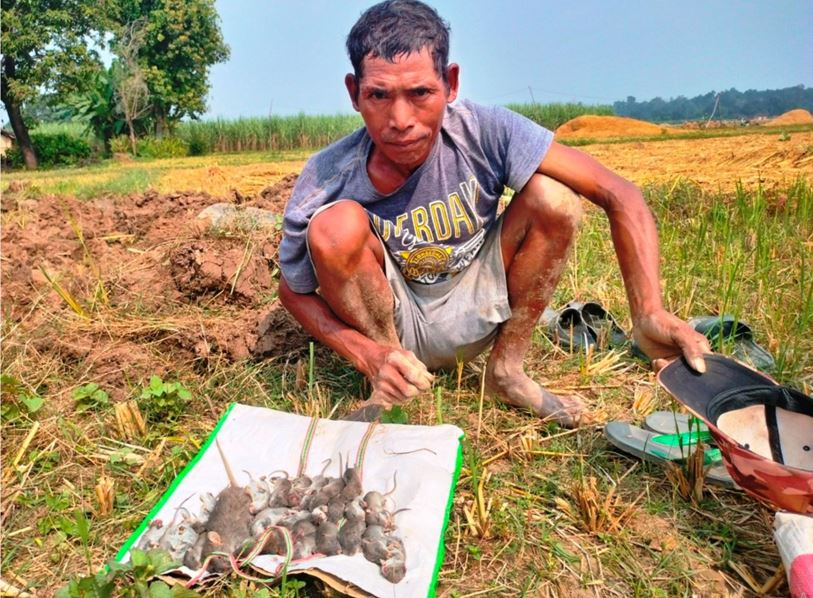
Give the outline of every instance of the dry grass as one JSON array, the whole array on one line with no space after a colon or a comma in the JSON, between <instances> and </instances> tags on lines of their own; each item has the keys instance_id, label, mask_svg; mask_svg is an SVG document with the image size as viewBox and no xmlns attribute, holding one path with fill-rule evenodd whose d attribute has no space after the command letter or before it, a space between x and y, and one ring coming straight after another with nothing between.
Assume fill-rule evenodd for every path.
<instances>
[{"instance_id":1,"label":"dry grass","mask_svg":"<svg viewBox=\"0 0 813 598\"><path fill-rule=\"evenodd\" d=\"M706 485L697 463L671 472L613 452L601 435L601 422L614 418L639 422L648 412L673 406L648 369L623 350L573 355L553 344L538 330L527 363L528 373L551 389L580 395L596 415L596 424L567 431L491 402L482 392L483 357L437 378L435 389L407 407L411 424L453 423L465 429L464 460L445 541L446 552L438 589L439 596L726 596L781 595L785 590L770 532L773 514L740 493ZM6 583L48 595L72 578L88 574L86 550L94 571L109 560L200 446L231 401L333 418L366 392L360 377L326 350L304 351L289 360L231 363L213 350L206 359L192 358L179 348L222 309L210 296L195 304L172 304L145 311L138 303L97 303L85 319L46 289L28 298L30 307L18 320L2 320L3 372L19 380L25 392L42 394L44 407L3 426L2 575ZM799 277L799 248L813 241L813 231L774 222L777 196L770 196L756 220L777 228L744 232L733 223L734 246L755 247L767 241L774 271L764 268L755 248L730 296L762 339L771 334L770 349L786 348L780 376L801 386L813 380L811 341L792 334L803 312L810 278ZM662 227L668 306L683 316L734 306L725 301L726 264L708 257L721 248L714 229L705 230L702 245L685 229L735 206L735 192L714 199L678 184L655 190L650 196ZM75 412L70 393L79 385L93 381L91 358L77 358L68 345L100 341L129 341L145 353L154 373L180 380L194 395L178 419L156 420L136 399L147 380L119 371L120 393L111 407ZM601 214L592 209L587 212L579 246L554 301L557 306L574 297L599 300L628 327L626 303ZM231 578L203 592L209 596L251 596L260 585ZM91 523L86 546L77 532L75 513L83 513ZM48 351L48 344L66 345L63 352ZM98 276L107 281L118 273L101 271Z\"/></svg>"}]
</instances>

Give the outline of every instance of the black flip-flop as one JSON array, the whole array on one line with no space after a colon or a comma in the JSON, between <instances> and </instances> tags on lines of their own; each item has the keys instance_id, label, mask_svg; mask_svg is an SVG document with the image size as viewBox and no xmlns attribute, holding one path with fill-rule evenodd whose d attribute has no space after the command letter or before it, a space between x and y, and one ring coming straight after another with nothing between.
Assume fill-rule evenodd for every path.
<instances>
[{"instance_id":1,"label":"black flip-flop","mask_svg":"<svg viewBox=\"0 0 813 598\"><path fill-rule=\"evenodd\" d=\"M775 369L775 361L769 352L755 342L752 329L746 324L736 320L732 315L724 314L719 316L700 316L692 318L687 321L694 329L708 338L713 350L721 353L723 348L730 345L733 357L759 370L769 373Z\"/></svg>"},{"instance_id":2,"label":"black flip-flop","mask_svg":"<svg viewBox=\"0 0 813 598\"><path fill-rule=\"evenodd\" d=\"M588 302L584 303L576 302L571 302L566 307L579 310L585 323L592 332L599 344L603 346L618 347L625 345L628 341L627 335L614 318L603 306L595 302Z\"/></svg>"},{"instance_id":3,"label":"black flip-flop","mask_svg":"<svg viewBox=\"0 0 813 598\"><path fill-rule=\"evenodd\" d=\"M586 351L597 344L597 338L583 318L580 309L574 308L568 305L551 317L548 327L550 334L555 342L564 348L572 352L579 351Z\"/></svg>"}]
</instances>

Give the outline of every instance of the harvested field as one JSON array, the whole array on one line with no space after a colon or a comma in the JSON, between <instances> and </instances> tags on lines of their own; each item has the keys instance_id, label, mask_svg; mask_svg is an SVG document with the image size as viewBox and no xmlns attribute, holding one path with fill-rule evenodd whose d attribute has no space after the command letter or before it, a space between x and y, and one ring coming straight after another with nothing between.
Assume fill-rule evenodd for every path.
<instances>
[{"instance_id":1,"label":"harvested field","mask_svg":"<svg viewBox=\"0 0 813 598\"><path fill-rule=\"evenodd\" d=\"M369 391L364 379L318 344L309 355L309 338L277 302L277 228L207 228L195 215L212 203L259 207L280 215L302 162L213 163L216 157L161 162L160 190L122 194L103 192L84 201L37 191L42 180L85 175L82 170L14 174L2 198L2 302L3 414L2 579L41 597L104 566L202 444L229 403L237 402L323 417L346 413ZM439 373L433 391L405 408L411 424L453 423L466 431L463 466L452 507L438 589L438 596L652 596L780 596L787 593L771 534L772 512L735 491L705 484L702 497L683 497L661 468L612 451L601 432L601 422L614 419L638 423L652 410L675 408L648 368L623 349L578 356L553 343L537 328L526 371L553 391L578 394L595 414L597 424L568 432L480 396L483 357L454 373ZM682 317L728 311L748 318L759 342L778 357L778 380L809 390L813 383L813 344L802 331L813 322L808 252L813 245L813 189L796 178L812 174L813 132L777 135L592 145L581 148L643 186L661 228L664 295L667 308ZM629 331L629 313L603 213L591 206L585 212L580 238L552 304L557 308L572 298L601 301ZM158 407L142 398L152 376L184 384L193 398ZM264 585L234 577L199 591L204 596L254 596ZM122 430L118 410L132 400L143 413L145 431ZM110 398L84 409L75 392L92 382ZM108 511L98 497L105 484L112 485ZM156 163L135 161L121 169L153 168ZM24 405L41 398L41 407L30 413ZM325 595L318 585L309 584L308 595ZM279 586L263 596L282 596ZM85 538L77 521L89 524Z\"/></svg>"},{"instance_id":2,"label":"harvested field","mask_svg":"<svg viewBox=\"0 0 813 598\"><path fill-rule=\"evenodd\" d=\"M678 139L649 142L586 145L579 148L593 156L609 168L640 185L665 182L678 178L694 183L709 191L728 190L738 181L749 189L759 185L770 188L786 185L800 176L813 177L813 131L790 134L786 140L780 135L747 135L686 140Z\"/></svg>"}]
</instances>

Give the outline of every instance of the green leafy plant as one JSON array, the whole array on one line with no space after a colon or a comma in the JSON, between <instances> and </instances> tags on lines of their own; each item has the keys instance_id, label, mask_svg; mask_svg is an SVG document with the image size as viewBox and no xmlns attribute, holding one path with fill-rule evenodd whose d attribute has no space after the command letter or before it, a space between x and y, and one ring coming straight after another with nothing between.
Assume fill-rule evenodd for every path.
<instances>
[{"instance_id":1,"label":"green leafy plant","mask_svg":"<svg viewBox=\"0 0 813 598\"><path fill-rule=\"evenodd\" d=\"M85 139L77 136L65 133L50 134L46 133L31 133L32 144L39 159L40 166L47 167L62 165L75 165L91 157L91 147ZM7 150L6 159L11 166L16 168L24 165L24 159L21 150L16 146Z\"/></svg>"},{"instance_id":2,"label":"green leafy plant","mask_svg":"<svg viewBox=\"0 0 813 598\"><path fill-rule=\"evenodd\" d=\"M19 380L11 376L3 374L0 378L0 388L2 396L2 401L0 404L0 418L4 422L11 422L18 419L23 415L32 415L41 409L44 403L44 399L36 393L26 390Z\"/></svg>"},{"instance_id":3,"label":"green leafy plant","mask_svg":"<svg viewBox=\"0 0 813 598\"><path fill-rule=\"evenodd\" d=\"M399 424L408 424L409 420L408 414L399 406L395 406L390 409L382 413L380 420L382 423Z\"/></svg>"},{"instance_id":4,"label":"green leafy plant","mask_svg":"<svg viewBox=\"0 0 813 598\"><path fill-rule=\"evenodd\" d=\"M145 137L139 141L138 150L138 156L148 158L167 158L184 157L189 155L189 146L187 142L177 137L165 137L161 138L149 137Z\"/></svg>"},{"instance_id":5,"label":"green leafy plant","mask_svg":"<svg viewBox=\"0 0 813 598\"><path fill-rule=\"evenodd\" d=\"M184 411L185 405L191 398L191 392L178 381L164 382L158 375L153 375L150 379L148 386L142 389L139 401L144 408L148 416L156 420L171 420L176 418Z\"/></svg>"},{"instance_id":6,"label":"green leafy plant","mask_svg":"<svg viewBox=\"0 0 813 598\"><path fill-rule=\"evenodd\" d=\"M116 153L131 153L131 146L129 138L125 135L119 135L110 139L110 148L111 152Z\"/></svg>"},{"instance_id":7,"label":"green leafy plant","mask_svg":"<svg viewBox=\"0 0 813 598\"><path fill-rule=\"evenodd\" d=\"M112 596L134 598L195 598L201 596L197 592L178 586L169 587L166 583L152 579L158 574L168 570L177 565L168 552L161 550L144 551L134 548L130 553L130 561L122 563L112 560L108 563L106 571L101 571L95 574L71 580L68 585L57 591L56 598L107 598Z\"/></svg>"},{"instance_id":8,"label":"green leafy plant","mask_svg":"<svg viewBox=\"0 0 813 598\"><path fill-rule=\"evenodd\" d=\"M97 410L109 406L109 399L108 394L95 383L90 383L75 389L72 394L76 408L76 410L80 412L92 409Z\"/></svg>"}]
</instances>

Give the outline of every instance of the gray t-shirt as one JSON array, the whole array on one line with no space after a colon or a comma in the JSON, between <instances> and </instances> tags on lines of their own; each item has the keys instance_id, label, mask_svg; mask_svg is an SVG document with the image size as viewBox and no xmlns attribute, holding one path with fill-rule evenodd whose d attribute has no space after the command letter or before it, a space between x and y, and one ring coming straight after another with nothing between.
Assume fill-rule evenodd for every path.
<instances>
[{"instance_id":1,"label":"gray t-shirt","mask_svg":"<svg viewBox=\"0 0 813 598\"><path fill-rule=\"evenodd\" d=\"M279 250L281 270L290 288L297 293L311 293L319 287L306 247L308 221L317 209L340 199L352 199L364 207L405 278L421 283L430 284L444 279L469 265L484 242L486 233L496 220L497 204L505 186L518 190L523 188L542 161L552 143L553 133L530 120L502 107L485 107L463 100L447 106L440 134L427 159L398 190L389 194L379 193L371 183L365 166L373 142L363 127L311 157L299 177L285 210L282 241Z\"/></svg>"}]
</instances>

